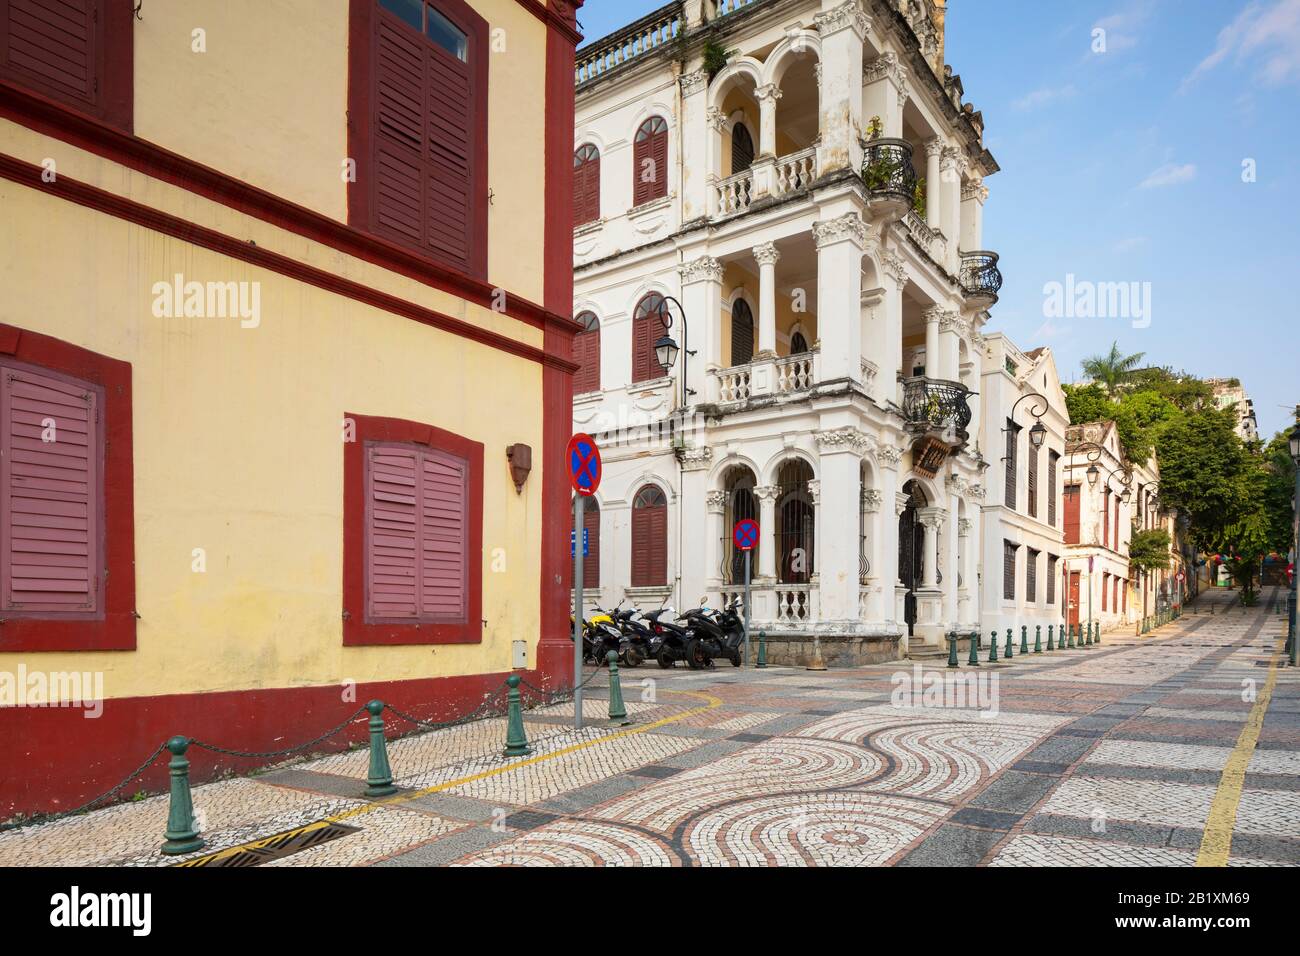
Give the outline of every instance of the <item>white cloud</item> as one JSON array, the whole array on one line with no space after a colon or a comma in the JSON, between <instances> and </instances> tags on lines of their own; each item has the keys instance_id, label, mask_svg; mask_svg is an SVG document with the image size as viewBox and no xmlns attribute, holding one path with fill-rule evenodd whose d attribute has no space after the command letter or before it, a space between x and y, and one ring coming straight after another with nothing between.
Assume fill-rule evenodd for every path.
<instances>
[{"instance_id":1,"label":"white cloud","mask_svg":"<svg viewBox=\"0 0 1300 956\"><path fill-rule=\"evenodd\" d=\"M1248 61L1256 66L1255 79L1266 86L1277 86L1300 80L1300 0L1274 0L1270 3L1252 2L1229 24L1219 32L1215 47L1182 82L1180 92L1186 91L1195 81L1230 58L1236 63Z\"/></svg>"},{"instance_id":2,"label":"white cloud","mask_svg":"<svg viewBox=\"0 0 1300 956\"><path fill-rule=\"evenodd\" d=\"M1165 164L1150 173L1140 185L1142 189L1164 187L1184 183L1194 179L1197 171L1195 164Z\"/></svg>"},{"instance_id":3,"label":"white cloud","mask_svg":"<svg viewBox=\"0 0 1300 956\"><path fill-rule=\"evenodd\" d=\"M1030 110L1044 106L1054 101L1073 97L1077 91L1073 84L1058 88L1043 88L1031 92L1011 103L1016 110Z\"/></svg>"},{"instance_id":4,"label":"white cloud","mask_svg":"<svg viewBox=\"0 0 1300 956\"><path fill-rule=\"evenodd\" d=\"M1051 319L1048 319L1034 332L1032 338L1035 340L1056 338L1061 336L1067 332L1067 328L1054 324Z\"/></svg>"}]
</instances>

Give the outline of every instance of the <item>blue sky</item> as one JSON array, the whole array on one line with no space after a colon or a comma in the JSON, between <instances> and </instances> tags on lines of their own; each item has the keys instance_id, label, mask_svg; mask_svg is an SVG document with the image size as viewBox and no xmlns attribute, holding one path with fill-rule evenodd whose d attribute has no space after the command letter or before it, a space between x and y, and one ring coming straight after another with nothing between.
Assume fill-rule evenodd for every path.
<instances>
[{"instance_id":1,"label":"blue sky","mask_svg":"<svg viewBox=\"0 0 1300 956\"><path fill-rule=\"evenodd\" d=\"M1078 361L1117 342L1125 353L1146 352L1148 361L1205 376L1238 376L1255 402L1261 433L1269 436L1292 421L1288 410L1300 397L1300 0L1075 0L949 0L946 56L986 123L986 142L1002 171L986 180L984 247L1000 253L1005 286L988 328L1006 331L1022 349L1051 345L1065 381L1079 378ZM1074 318L1045 316L1045 284L1066 282L1067 274L1079 281L1150 283L1150 325L1142 329L1130 318ZM597 38L661 5L643 0L587 0L579 15L587 36ZM1094 52L1094 30L1104 30L1105 52ZM1254 182L1242 181L1245 162L1253 160Z\"/></svg>"}]
</instances>

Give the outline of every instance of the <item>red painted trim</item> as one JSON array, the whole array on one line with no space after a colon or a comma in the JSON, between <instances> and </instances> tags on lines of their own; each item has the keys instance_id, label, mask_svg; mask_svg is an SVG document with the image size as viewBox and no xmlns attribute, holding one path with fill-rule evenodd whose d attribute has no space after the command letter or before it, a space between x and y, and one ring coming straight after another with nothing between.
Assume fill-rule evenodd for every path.
<instances>
[{"instance_id":1,"label":"red painted trim","mask_svg":"<svg viewBox=\"0 0 1300 956\"><path fill-rule=\"evenodd\" d=\"M396 15L381 13L376 0L350 0L348 23L348 153L358 166L357 181L348 183L347 194L349 225L376 234L378 174L370 174L377 167L372 129L375 120L372 94L378 79L373 60L377 41L379 16L391 16L396 24ZM470 228L470 276L486 281L488 265L488 176L489 28L487 21L462 0L429 0L434 7L466 33L471 75L469 97L472 127L470 190L474 219ZM410 244L422 257L433 258L416 244Z\"/></svg>"},{"instance_id":2,"label":"red painted trim","mask_svg":"<svg viewBox=\"0 0 1300 956\"><path fill-rule=\"evenodd\" d=\"M548 26L553 31L575 46L584 38L575 27L575 19L576 9L582 5L582 0L548 0L545 6L535 0L516 0L519 4Z\"/></svg>"},{"instance_id":3,"label":"red painted trim","mask_svg":"<svg viewBox=\"0 0 1300 956\"><path fill-rule=\"evenodd\" d=\"M0 324L0 351L18 361L92 383L103 389L105 397L102 432L104 437L104 552L103 617L93 620L10 618L0 623L0 652L107 650L134 650L136 646L132 415L132 365L54 338L10 325Z\"/></svg>"},{"instance_id":4,"label":"red painted trim","mask_svg":"<svg viewBox=\"0 0 1300 956\"><path fill-rule=\"evenodd\" d=\"M297 280L541 364L570 372L577 367L566 353L546 351L435 311L257 246L245 240L236 239L60 174L54 183L42 183L41 168L0 153L0 177L56 196L193 244L278 273ZM576 323L566 319L565 326L577 329Z\"/></svg>"},{"instance_id":5,"label":"red painted trim","mask_svg":"<svg viewBox=\"0 0 1300 956\"><path fill-rule=\"evenodd\" d=\"M355 440L344 442L343 561L343 642L345 646L448 644L480 643L482 639L483 505L483 444L430 425L399 419L345 413L345 419L355 422ZM467 523L468 607L464 623L373 623L367 618L365 517L366 510L365 450L368 442L411 442L450 453L469 463Z\"/></svg>"},{"instance_id":6,"label":"red painted trim","mask_svg":"<svg viewBox=\"0 0 1300 956\"><path fill-rule=\"evenodd\" d=\"M567 477L562 456L572 430L573 365L567 369L552 365L543 369L543 443L540 456L542 468L541 637L538 650L538 667L573 678L574 655L569 626L569 597L572 584L572 564L568 559L567 539L572 526ZM544 302L548 310L567 314L572 311L573 287L572 233L573 224L574 44L558 31L548 31L546 52ZM572 357L574 333L579 328L576 322L567 327L555 323L546 327L544 348L548 353ZM564 0L552 0L555 7L566 7Z\"/></svg>"},{"instance_id":7,"label":"red painted trim","mask_svg":"<svg viewBox=\"0 0 1300 956\"><path fill-rule=\"evenodd\" d=\"M369 700L379 699L423 720L442 721L465 715L502 687L507 672L452 677L365 683L351 688L345 700L343 684L107 699L98 719L87 719L82 709L42 707L0 707L0 821L22 814L68 811L104 793L136 769L161 742L177 734L231 749L269 751L311 740ZM228 757L192 745L189 751L191 780L200 784L230 772L246 772L273 761ZM138 791L165 792L168 781L166 753L162 754L144 774L130 783L125 796ZM312 752L336 752L367 739L364 713L338 735L312 747ZM556 687L555 675L539 671L515 672L539 686ZM386 733L390 737L412 731L411 725L386 712ZM393 772L398 775L412 772L393 751ZM356 778L358 797L365 786L364 773ZM196 790L195 805L203 807L204 793Z\"/></svg>"},{"instance_id":8,"label":"red painted trim","mask_svg":"<svg viewBox=\"0 0 1300 956\"><path fill-rule=\"evenodd\" d=\"M296 204L68 108L62 104L0 79L0 116L17 123L216 202L352 256L470 301L538 328L550 326L573 328L569 305L561 311L547 309L507 290L503 301L492 284L464 274L430 258Z\"/></svg>"}]
</instances>

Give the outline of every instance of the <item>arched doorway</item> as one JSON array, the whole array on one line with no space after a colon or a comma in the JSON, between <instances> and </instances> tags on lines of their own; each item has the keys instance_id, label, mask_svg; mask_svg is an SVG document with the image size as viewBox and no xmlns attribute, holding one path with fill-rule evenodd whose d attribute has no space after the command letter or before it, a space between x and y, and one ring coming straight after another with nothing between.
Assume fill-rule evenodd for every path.
<instances>
[{"instance_id":1,"label":"arched doorway","mask_svg":"<svg viewBox=\"0 0 1300 956\"><path fill-rule=\"evenodd\" d=\"M776 502L776 534L779 582L789 584L807 584L814 570L815 540L815 513L809 483L813 478L812 470L808 463L798 458L783 463L778 472L778 496Z\"/></svg>"},{"instance_id":2,"label":"arched doorway","mask_svg":"<svg viewBox=\"0 0 1300 956\"><path fill-rule=\"evenodd\" d=\"M754 491L756 480L752 471L744 465L733 465L724 473L723 486L725 496L721 548L722 562L719 572L724 584L742 584L744 579L744 553L736 549L732 533L736 522L745 519L759 520L759 510ZM762 547L761 540L751 555L751 575L757 574L758 550Z\"/></svg>"},{"instance_id":3,"label":"arched doorway","mask_svg":"<svg viewBox=\"0 0 1300 956\"><path fill-rule=\"evenodd\" d=\"M906 482L903 489L909 496L908 502L899 519L899 551L898 558L899 580L906 589L904 605L904 615L910 637L917 619L917 604L916 593L923 579L924 531L919 519L919 509L926 507L929 503L921 486L915 480Z\"/></svg>"}]
</instances>

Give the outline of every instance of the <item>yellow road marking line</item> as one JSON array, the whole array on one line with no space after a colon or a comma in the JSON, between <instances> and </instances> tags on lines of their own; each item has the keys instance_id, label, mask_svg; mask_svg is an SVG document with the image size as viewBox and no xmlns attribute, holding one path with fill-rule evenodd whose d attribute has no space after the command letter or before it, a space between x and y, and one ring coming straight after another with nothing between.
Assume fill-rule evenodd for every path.
<instances>
[{"instance_id":1,"label":"yellow road marking line","mask_svg":"<svg viewBox=\"0 0 1300 956\"><path fill-rule=\"evenodd\" d=\"M1235 821L1244 783L1244 776L1255 749L1277 677L1284 638L1278 638L1264 688L1256 700L1239 735L1236 745L1226 763L1208 815L1195 865L1199 867L1226 867L1229 858Z\"/></svg>"},{"instance_id":2,"label":"yellow road marking line","mask_svg":"<svg viewBox=\"0 0 1300 956\"><path fill-rule=\"evenodd\" d=\"M609 735L571 745L551 753L541 754L454 780L362 805L298 828L246 843L176 864L181 867L202 865L234 855L242 851L259 849L276 840L311 832L332 823L339 822L382 808L388 807L566 755L600 744L656 729L720 707L724 704L721 698L702 692L663 689L660 693L681 695L706 700L707 704L643 725L629 727ZM464 758L470 760L480 755Z\"/></svg>"}]
</instances>

